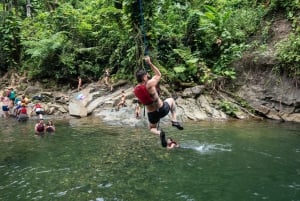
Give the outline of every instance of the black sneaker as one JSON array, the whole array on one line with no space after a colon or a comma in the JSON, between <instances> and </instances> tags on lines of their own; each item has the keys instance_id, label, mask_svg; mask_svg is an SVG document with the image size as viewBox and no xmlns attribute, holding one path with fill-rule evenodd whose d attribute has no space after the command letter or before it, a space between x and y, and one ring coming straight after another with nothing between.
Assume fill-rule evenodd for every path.
<instances>
[{"instance_id":1,"label":"black sneaker","mask_svg":"<svg viewBox=\"0 0 300 201\"><path fill-rule=\"evenodd\" d=\"M160 133L160 138L162 147L167 147L167 143L165 133L162 129Z\"/></svg>"},{"instance_id":2,"label":"black sneaker","mask_svg":"<svg viewBox=\"0 0 300 201\"><path fill-rule=\"evenodd\" d=\"M179 122L172 121L172 126L176 127L177 129L182 130L184 129L180 124Z\"/></svg>"}]
</instances>

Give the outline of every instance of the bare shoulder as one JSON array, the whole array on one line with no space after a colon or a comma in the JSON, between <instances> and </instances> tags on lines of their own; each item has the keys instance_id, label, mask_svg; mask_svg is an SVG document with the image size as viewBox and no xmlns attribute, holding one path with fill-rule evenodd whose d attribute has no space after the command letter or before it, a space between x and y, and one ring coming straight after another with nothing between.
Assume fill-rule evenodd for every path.
<instances>
[{"instance_id":1,"label":"bare shoulder","mask_svg":"<svg viewBox=\"0 0 300 201\"><path fill-rule=\"evenodd\" d=\"M156 78L155 77L155 76L149 80L148 81L146 87L147 85L147 88L155 87L159 82L160 79Z\"/></svg>"}]
</instances>

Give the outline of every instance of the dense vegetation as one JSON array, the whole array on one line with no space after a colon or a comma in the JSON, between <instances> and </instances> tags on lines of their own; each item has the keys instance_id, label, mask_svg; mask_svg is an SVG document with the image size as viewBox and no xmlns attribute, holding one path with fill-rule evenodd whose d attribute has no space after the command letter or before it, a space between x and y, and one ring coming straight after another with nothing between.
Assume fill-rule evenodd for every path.
<instances>
[{"instance_id":1,"label":"dense vegetation","mask_svg":"<svg viewBox=\"0 0 300 201\"><path fill-rule=\"evenodd\" d=\"M1 74L12 71L26 74L31 79L47 80L51 79L60 82L74 79L80 74L84 79L97 80L102 76L105 68L110 68L115 78L132 79L137 68L144 67L142 58L146 54L150 54L165 75L164 79L173 83L212 83L219 79L235 79L235 72L231 65L232 61L240 57L245 50L251 46L249 38L260 31L263 36L266 27L261 27L261 22L268 17L271 22L273 16L280 12L289 19L294 29L289 38L277 45L278 58L280 62L279 70L288 71L293 78L299 79L300 73L300 42L299 15L300 5L299 0L266 0L262 1L254 0L202 0L196 1L188 0L63 0L41 1L37 0L2 0L0 31L0 70Z\"/></svg>"}]
</instances>

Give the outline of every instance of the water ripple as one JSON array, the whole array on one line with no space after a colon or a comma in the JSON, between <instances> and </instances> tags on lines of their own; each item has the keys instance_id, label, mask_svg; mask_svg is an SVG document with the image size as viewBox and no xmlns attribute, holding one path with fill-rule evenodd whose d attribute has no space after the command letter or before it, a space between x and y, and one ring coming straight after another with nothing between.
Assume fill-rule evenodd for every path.
<instances>
[{"instance_id":1,"label":"water ripple","mask_svg":"<svg viewBox=\"0 0 300 201\"><path fill-rule=\"evenodd\" d=\"M175 193L182 198L187 201L194 201L194 199L192 198L189 197L191 196L184 194L182 193L184 192L178 192L180 193Z\"/></svg>"},{"instance_id":2,"label":"water ripple","mask_svg":"<svg viewBox=\"0 0 300 201\"><path fill-rule=\"evenodd\" d=\"M288 187L293 189L300 190L300 184L293 183L293 184L288 185Z\"/></svg>"},{"instance_id":3,"label":"water ripple","mask_svg":"<svg viewBox=\"0 0 300 201\"><path fill-rule=\"evenodd\" d=\"M98 187L103 188L108 188L112 186L112 184L107 182L103 183L102 183L98 185Z\"/></svg>"},{"instance_id":4,"label":"water ripple","mask_svg":"<svg viewBox=\"0 0 300 201\"><path fill-rule=\"evenodd\" d=\"M54 197L61 197L67 194L68 191L64 191L57 193L58 194Z\"/></svg>"},{"instance_id":5,"label":"water ripple","mask_svg":"<svg viewBox=\"0 0 300 201\"><path fill-rule=\"evenodd\" d=\"M232 151L231 145L229 144L217 144L201 143L197 141L189 141L181 143L181 148L187 149L191 149L196 151L202 154L206 154L216 152L228 152Z\"/></svg>"}]
</instances>

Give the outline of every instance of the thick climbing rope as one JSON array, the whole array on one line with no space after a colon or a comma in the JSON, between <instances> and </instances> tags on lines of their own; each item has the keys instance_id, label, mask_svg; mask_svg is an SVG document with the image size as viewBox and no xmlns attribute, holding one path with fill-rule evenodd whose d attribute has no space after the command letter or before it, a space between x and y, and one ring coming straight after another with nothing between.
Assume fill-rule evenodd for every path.
<instances>
[{"instance_id":1,"label":"thick climbing rope","mask_svg":"<svg viewBox=\"0 0 300 201\"><path fill-rule=\"evenodd\" d=\"M140 12L141 26L141 30L143 38L144 51L144 55L147 56L148 54L147 41L144 25L144 20L143 7L142 0L139 0L139 8Z\"/></svg>"},{"instance_id":2,"label":"thick climbing rope","mask_svg":"<svg viewBox=\"0 0 300 201\"><path fill-rule=\"evenodd\" d=\"M139 0L139 8L140 14L141 26L140 24L141 28L141 31L143 38L144 52L144 56L148 56L147 40L144 26L144 20L143 7L142 0ZM144 116L146 116L145 105L144 107ZM144 71L145 70L146 70L144 66L143 64Z\"/></svg>"}]
</instances>

